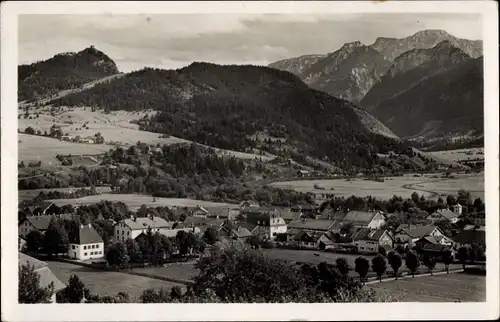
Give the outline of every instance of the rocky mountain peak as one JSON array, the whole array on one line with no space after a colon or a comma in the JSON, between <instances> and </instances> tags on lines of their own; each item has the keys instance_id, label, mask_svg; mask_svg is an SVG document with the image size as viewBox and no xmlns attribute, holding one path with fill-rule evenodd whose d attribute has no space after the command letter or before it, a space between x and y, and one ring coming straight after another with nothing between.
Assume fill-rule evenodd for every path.
<instances>
[{"instance_id":1,"label":"rocky mountain peak","mask_svg":"<svg viewBox=\"0 0 500 322\"><path fill-rule=\"evenodd\" d=\"M451 37L451 35L446 32L446 31L438 29L426 29L428 30L423 30L418 32L413 35L413 37Z\"/></svg>"}]
</instances>

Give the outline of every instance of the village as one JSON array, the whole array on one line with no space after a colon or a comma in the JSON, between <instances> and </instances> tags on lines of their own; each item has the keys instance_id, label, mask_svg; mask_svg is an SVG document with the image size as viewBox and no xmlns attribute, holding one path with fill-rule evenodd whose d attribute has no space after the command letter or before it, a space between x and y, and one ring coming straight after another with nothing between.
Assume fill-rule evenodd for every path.
<instances>
[{"instance_id":1,"label":"village","mask_svg":"<svg viewBox=\"0 0 500 322\"><path fill-rule=\"evenodd\" d=\"M485 236L484 211L464 214L460 203L429 213L424 210L412 209L405 216L412 216L409 222L394 227L392 218L402 215L397 213L386 213L380 210L354 211L347 209L333 209L330 204L320 206L306 205L296 205L288 208L278 207L262 207L256 202L247 200L230 207L170 207L169 212L180 214L177 221L169 220L167 216L152 215L144 205L129 217L116 221L98 214L98 221L105 222L112 230L110 235L91 223L85 223L79 216L78 206L72 207L72 213L48 201L21 203L20 210L24 206L31 214L19 220L19 253L24 259L34 261L45 258L50 252L50 259L91 267L97 271L104 269L117 269L125 272L133 270L136 274L140 274L140 268L152 266L159 270L176 262L192 262L210 252L211 247L220 242L243 243L271 254L275 252L280 259L288 259L290 252L300 253L310 251L315 258L327 253L339 258L345 258L350 265L352 275L356 275L355 259L359 257L370 259L379 254L387 256L393 252L399 253L404 260L408 251L415 251L419 261L431 271L438 268L449 270L448 266L469 263L477 264L485 261ZM46 244L47 231L59 231L70 222L78 228L62 234L68 237L55 236L56 240L63 243L50 250L51 246ZM147 245L152 235L157 236L161 241L170 240L173 245L148 254L142 245ZM186 283L184 279L162 273L158 277L174 282ZM128 260L117 260L113 253L128 253ZM146 276L157 276L150 273Z\"/></svg>"}]
</instances>

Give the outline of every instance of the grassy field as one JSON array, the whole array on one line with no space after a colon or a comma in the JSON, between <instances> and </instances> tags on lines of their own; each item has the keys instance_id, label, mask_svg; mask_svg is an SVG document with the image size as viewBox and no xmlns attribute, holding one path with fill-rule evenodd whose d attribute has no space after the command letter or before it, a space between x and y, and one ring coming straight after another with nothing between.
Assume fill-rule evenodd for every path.
<instances>
[{"instance_id":1,"label":"grassy field","mask_svg":"<svg viewBox=\"0 0 500 322\"><path fill-rule=\"evenodd\" d=\"M72 274L76 274L91 291L103 295L115 295L119 292L127 292L131 297L138 298L142 293L142 291L148 288L158 288L163 287L169 289L175 286L185 287L185 285L161 280L118 272L104 271L72 264L53 261L47 261L51 270L61 281L67 284L69 279Z\"/></svg>"},{"instance_id":2,"label":"grassy field","mask_svg":"<svg viewBox=\"0 0 500 322\"><path fill-rule=\"evenodd\" d=\"M141 119L147 114L152 115L155 111L146 111L133 113L124 111L116 111L106 114L101 111L92 112L90 108L62 108L60 112L56 112L52 117L47 107L40 110L39 118L33 119L18 119L18 125L21 130L31 127L37 130L50 132L50 127L55 124L61 126L62 132L74 136L78 135L82 137L93 136L99 131L107 143L111 141L125 146L136 144L138 141L153 145L165 145L180 143L190 143L191 141L175 137L160 138L160 134L138 130L140 126L129 121ZM19 153L19 160L46 160L53 161L55 154L93 154L107 151L114 146L110 145L75 144L67 142L62 142L48 138L20 134ZM275 156L263 156L256 154L219 149L215 149L218 153L244 159L253 159L257 157L267 161ZM86 123L86 128L81 127Z\"/></svg>"},{"instance_id":3,"label":"grassy field","mask_svg":"<svg viewBox=\"0 0 500 322\"><path fill-rule=\"evenodd\" d=\"M19 190L18 193L18 197L20 201L25 200L27 200L35 198L39 193L43 191L47 193L51 191L68 192L73 191L78 189L80 188L56 188L52 189L45 189L23 190ZM96 190L101 193L107 193L111 192L111 191L110 187L103 186L105 187L96 187Z\"/></svg>"},{"instance_id":4,"label":"grassy field","mask_svg":"<svg viewBox=\"0 0 500 322\"><path fill-rule=\"evenodd\" d=\"M469 275L461 273L454 273L454 274L434 276L428 276L416 278L408 278L397 280L385 281L381 283L377 283L366 286L374 289L378 295L387 295L392 297L395 301L406 302L453 302L459 300L463 302L481 302L486 300L486 276L481 276Z\"/></svg>"},{"instance_id":5,"label":"grassy field","mask_svg":"<svg viewBox=\"0 0 500 322\"><path fill-rule=\"evenodd\" d=\"M134 271L161 276L175 278L185 280L192 280L194 276L198 275L199 271L194 266L194 262L190 262L188 263L184 263L172 264L166 267L158 267L138 268L134 268Z\"/></svg>"},{"instance_id":6,"label":"grassy field","mask_svg":"<svg viewBox=\"0 0 500 322\"><path fill-rule=\"evenodd\" d=\"M153 202L153 197L149 195L131 194L108 194L104 193L100 195L90 196L81 198L69 199L59 199L49 200L59 206L68 204L77 205L85 205L94 204L104 200L109 201L116 202L120 201L125 203L131 210L135 210L141 206L146 205L151 207L164 206L171 206L194 207L199 205L202 206L235 206L230 204L180 198L156 198L156 202Z\"/></svg>"},{"instance_id":7,"label":"grassy field","mask_svg":"<svg viewBox=\"0 0 500 322\"><path fill-rule=\"evenodd\" d=\"M477 174L454 174L456 179L446 179L434 178L429 174L422 177L414 177L411 175L407 175L399 177L387 177L384 182L379 182L371 180L356 179L349 181L345 179L309 180L302 180L271 183L272 187L293 189L303 192L313 192L317 194L328 193L332 193L338 196L348 197L352 195L361 196L371 196L379 198L390 198L394 195L405 197L409 197L414 190L428 198L432 197L437 198L436 195L456 193L461 188L465 189L471 192L474 197L484 197L484 173Z\"/></svg>"},{"instance_id":8,"label":"grassy field","mask_svg":"<svg viewBox=\"0 0 500 322\"><path fill-rule=\"evenodd\" d=\"M57 165L61 163L56 158L56 154L70 154L74 155L87 154L100 154L108 151L114 146L105 145L70 143L51 138L38 136L28 135L19 133L18 136L19 143L18 144L18 157L19 161L35 161L42 160L42 165Z\"/></svg>"},{"instance_id":9,"label":"grassy field","mask_svg":"<svg viewBox=\"0 0 500 322\"><path fill-rule=\"evenodd\" d=\"M471 159L484 159L484 148L469 148L471 149L466 149L450 150L444 151L428 152L430 155L456 162Z\"/></svg>"}]
</instances>

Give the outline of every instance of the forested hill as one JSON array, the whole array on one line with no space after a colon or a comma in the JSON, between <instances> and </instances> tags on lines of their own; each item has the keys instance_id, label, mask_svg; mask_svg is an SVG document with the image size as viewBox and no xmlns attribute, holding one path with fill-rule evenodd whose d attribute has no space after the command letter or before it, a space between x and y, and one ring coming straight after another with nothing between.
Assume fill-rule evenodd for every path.
<instances>
[{"instance_id":1,"label":"forested hill","mask_svg":"<svg viewBox=\"0 0 500 322\"><path fill-rule=\"evenodd\" d=\"M376 153L404 150L403 145L392 139L374 134L365 127L349 102L335 98L325 93L311 89L293 74L266 67L248 66L223 66L206 63L194 63L184 68L175 70L145 69L131 73L105 84L99 84L90 89L59 99L56 104L70 106L95 106L109 110L137 110L152 109L160 111L157 115L141 121L142 129L178 136L211 146L240 151L247 151L256 146L256 142L248 137L254 133L265 130L272 135L286 140L276 145L277 152L284 155L292 150L329 161L344 169L356 170L371 167L378 162Z\"/></svg>"},{"instance_id":2,"label":"forested hill","mask_svg":"<svg viewBox=\"0 0 500 322\"><path fill-rule=\"evenodd\" d=\"M77 88L86 83L119 73L117 67L114 61L110 59L107 55L93 47L89 47L77 53L66 53L58 54L49 59L28 65L22 65L18 66L18 101L46 98L62 90L72 89Z\"/></svg>"}]
</instances>

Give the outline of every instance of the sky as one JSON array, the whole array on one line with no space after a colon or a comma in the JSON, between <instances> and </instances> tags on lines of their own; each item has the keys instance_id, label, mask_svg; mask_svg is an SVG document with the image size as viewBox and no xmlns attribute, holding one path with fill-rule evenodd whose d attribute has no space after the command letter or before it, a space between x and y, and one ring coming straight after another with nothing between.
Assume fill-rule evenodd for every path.
<instances>
[{"instance_id":1,"label":"sky","mask_svg":"<svg viewBox=\"0 0 500 322\"><path fill-rule=\"evenodd\" d=\"M372 44L377 37L388 37L403 38L425 29L442 29L459 38L472 39L483 39L480 16L471 14L385 14L373 14L285 15L271 14L247 15L225 14L100 15L20 15L18 22L18 64L25 64L47 59L61 52L77 52L92 45L115 61L120 71L127 72L147 67L174 69L188 65L194 61L203 61L221 64L246 64L265 65L278 60L308 54L325 54L337 50L345 43L359 40L366 45Z\"/></svg>"}]
</instances>

